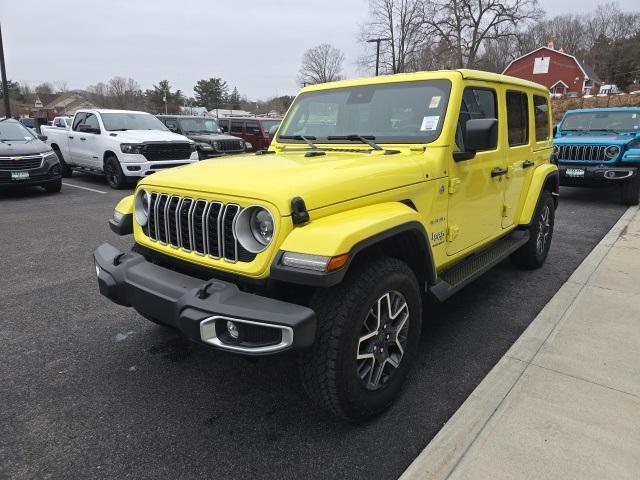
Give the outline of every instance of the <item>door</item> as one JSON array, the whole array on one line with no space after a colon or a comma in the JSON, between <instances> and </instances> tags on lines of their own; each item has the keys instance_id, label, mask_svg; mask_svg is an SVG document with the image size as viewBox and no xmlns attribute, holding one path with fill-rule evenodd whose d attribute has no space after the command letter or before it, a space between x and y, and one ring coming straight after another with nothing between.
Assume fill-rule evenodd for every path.
<instances>
[{"instance_id":1,"label":"door","mask_svg":"<svg viewBox=\"0 0 640 480\"><path fill-rule=\"evenodd\" d=\"M262 133L258 121L254 120L247 120L245 124L246 132L246 140L251 143L254 151L257 151L263 148Z\"/></svg>"},{"instance_id":2,"label":"door","mask_svg":"<svg viewBox=\"0 0 640 480\"><path fill-rule=\"evenodd\" d=\"M229 133L230 135L245 139L246 141L246 136L244 132L244 121L242 120L230 120L230 129Z\"/></svg>"},{"instance_id":3,"label":"door","mask_svg":"<svg viewBox=\"0 0 640 480\"><path fill-rule=\"evenodd\" d=\"M505 190L502 224L503 229L513 225L515 216L521 201L524 201L525 183L528 174L532 172L535 165L533 156L530 126L531 121L530 114L530 100L527 92L509 89L505 92L506 136L507 144L505 148L506 161L508 170L504 180Z\"/></svg>"},{"instance_id":4,"label":"door","mask_svg":"<svg viewBox=\"0 0 640 480\"><path fill-rule=\"evenodd\" d=\"M68 145L69 159L65 158L66 162L76 165L84 165L82 158L80 140L81 132L78 131L79 124L83 124L86 114L82 112L77 114L74 118L71 130L68 133Z\"/></svg>"},{"instance_id":5,"label":"door","mask_svg":"<svg viewBox=\"0 0 640 480\"><path fill-rule=\"evenodd\" d=\"M96 133L82 132L78 131L74 140L79 157L83 165L93 168L102 169L103 165L103 160L97 151L99 151L98 144L100 133ZM92 113L86 113L85 119L81 125L85 125L94 129L96 129L96 132L100 132L100 125L96 114Z\"/></svg>"},{"instance_id":6,"label":"door","mask_svg":"<svg viewBox=\"0 0 640 480\"><path fill-rule=\"evenodd\" d=\"M450 177L449 192L447 242L446 250L448 255L453 255L490 238L498 235L501 231L502 208L504 191L503 186L503 177L506 171L501 144L502 133L500 127L502 120L499 116L497 92L491 85L468 86L464 89L458 117L456 136L456 149L464 151L464 137L466 130L466 122L472 119L493 118L498 119L498 138L494 145L486 150L476 152L472 159L455 162L452 155L449 164L449 173Z\"/></svg>"}]
</instances>

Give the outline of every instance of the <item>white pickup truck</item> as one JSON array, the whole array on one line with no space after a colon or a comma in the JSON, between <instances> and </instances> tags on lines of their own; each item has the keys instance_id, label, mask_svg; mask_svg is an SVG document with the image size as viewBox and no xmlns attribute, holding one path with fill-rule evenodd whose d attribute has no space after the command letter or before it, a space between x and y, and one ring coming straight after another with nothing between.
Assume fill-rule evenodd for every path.
<instances>
[{"instance_id":1,"label":"white pickup truck","mask_svg":"<svg viewBox=\"0 0 640 480\"><path fill-rule=\"evenodd\" d=\"M57 128L48 128L46 134L48 143L58 156L64 177L71 176L73 169L104 174L110 186L115 189L123 188L137 179L163 169L198 161L198 155L194 143L185 137L171 132L154 116L145 112L101 109L78 110L69 129Z\"/></svg>"}]
</instances>

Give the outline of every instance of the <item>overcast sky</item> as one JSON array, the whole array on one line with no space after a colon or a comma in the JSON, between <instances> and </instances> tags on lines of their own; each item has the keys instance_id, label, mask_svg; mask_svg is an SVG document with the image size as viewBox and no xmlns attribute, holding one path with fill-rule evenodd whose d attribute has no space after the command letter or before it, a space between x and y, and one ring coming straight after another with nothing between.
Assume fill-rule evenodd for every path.
<instances>
[{"instance_id":1,"label":"overcast sky","mask_svg":"<svg viewBox=\"0 0 640 480\"><path fill-rule=\"evenodd\" d=\"M302 55L306 49L322 43L330 43L344 51L346 58L344 74L349 77L359 76L355 62L363 47L357 40L360 25L366 21L368 9L368 0L264 0L260 1L180 0L96 0L92 2L77 0L32 0L25 3L14 0L0 0L0 21L2 25L6 61L9 79L28 82L33 86L44 81L66 80L70 89L81 88L117 76L132 77L146 89L164 78L190 96L196 80L219 76L251 99L265 99L277 95L294 94L297 88L295 80ZM593 0L540 0L549 15L589 11L604 2ZM638 0L620 0L619 4L623 10L639 9Z\"/></svg>"}]
</instances>

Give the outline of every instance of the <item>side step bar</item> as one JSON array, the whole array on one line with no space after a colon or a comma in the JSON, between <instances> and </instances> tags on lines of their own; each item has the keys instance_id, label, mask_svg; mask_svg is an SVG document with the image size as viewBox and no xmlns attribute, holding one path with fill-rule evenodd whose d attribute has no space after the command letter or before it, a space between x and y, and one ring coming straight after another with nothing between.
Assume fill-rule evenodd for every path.
<instances>
[{"instance_id":1,"label":"side step bar","mask_svg":"<svg viewBox=\"0 0 640 480\"><path fill-rule=\"evenodd\" d=\"M441 302L445 300L496 265L529 241L529 230L517 230L512 233L502 238L486 249L478 253L473 254L450 268L439 274L439 280L429 289L429 293L437 300Z\"/></svg>"}]
</instances>

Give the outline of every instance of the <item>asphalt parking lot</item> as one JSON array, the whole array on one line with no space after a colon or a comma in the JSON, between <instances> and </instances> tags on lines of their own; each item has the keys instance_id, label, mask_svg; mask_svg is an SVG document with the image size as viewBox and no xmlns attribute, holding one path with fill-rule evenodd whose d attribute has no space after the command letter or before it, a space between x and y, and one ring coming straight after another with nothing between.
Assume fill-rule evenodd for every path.
<instances>
[{"instance_id":1,"label":"asphalt parking lot","mask_svg":"<svg viewBox=\"0 0 640 480\"><path fill-rule=\"evenodd\" d=\"M301 390L292 354L252 362L190 343L138 316L134 311L116 306L98 294L92 260L92 249L106 240L124 251L132 239L113 235L106 223L117 200L128 193L111 191L101 179L76 175L67 181L60 194L46 194L39 189L0 193L1 290L0 319L0 478L279 478L397 478L461 404L624 211L616 190L562 189L551 253L544 268L534 272L517 271L506 261L442 305L428 305L420 355L403 395L388 412L366 425L348 425L313 409Z\"/></svg>"}]
</instances>

